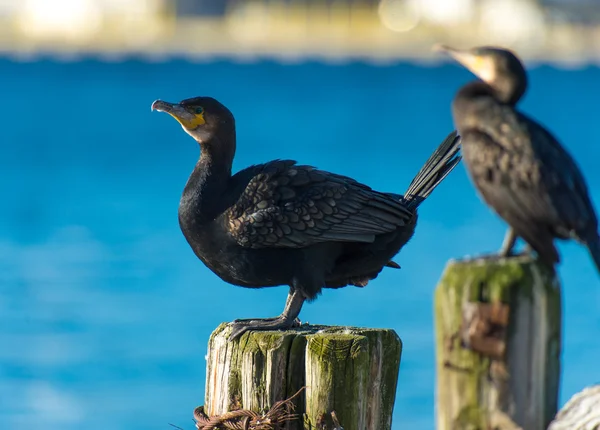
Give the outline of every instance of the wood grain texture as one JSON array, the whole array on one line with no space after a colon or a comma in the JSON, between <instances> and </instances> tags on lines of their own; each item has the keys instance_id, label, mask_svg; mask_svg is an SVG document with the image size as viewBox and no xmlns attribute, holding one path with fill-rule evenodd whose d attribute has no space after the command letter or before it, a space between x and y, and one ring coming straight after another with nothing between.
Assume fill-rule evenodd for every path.
<instances>
[{"instance_id":1,"label":"wood grain texture","mask_svg":"<svg viewBox=\"0 0 600 430\"><path fill-rule=\"evenodd\" d=\"M557 409L560 363L559 358L561 346L561 301L558 279L545 267L528 257L515 257L506 259L482 259L455 261L449 263L436 290L435 303L437 371L437 430L466 429L519 429L536 430L546 429ZM474 313L474 307L479 311L479 320Z\"/></svg>"},{"instance_id":2,"label":"wood grain texture","mask_svg":"<svg viewBox=\"0 0 600 430\"><path fill-rule=\"evenodd\" d=\"M276 402L289 397L304 385L307 390L296 399L297 412L303 418L296 423L289 423L287 429L318 429L324 422L326 430L332 428L330 412L334 410L344 430L364 430L371 429L390 430L402 347L401 341L393 330L340 327L308 326L286 331L256 331L245 334L237 341L228 343L227 338L230 330L224 322L210 336L207 359L207 375L205 409L209 415L218 415L231 410L243 408L261 412L267 410Z\"/></svg>"}]
</instances>

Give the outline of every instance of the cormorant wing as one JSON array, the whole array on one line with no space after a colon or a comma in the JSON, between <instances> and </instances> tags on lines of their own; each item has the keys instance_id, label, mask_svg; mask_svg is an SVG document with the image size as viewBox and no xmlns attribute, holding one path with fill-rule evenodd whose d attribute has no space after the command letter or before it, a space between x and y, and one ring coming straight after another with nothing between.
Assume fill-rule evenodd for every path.
<instances>
[{"instance_id":1,"label":"cormorant wing","mask_svg":"<svg viewBox=\"0 0 600 430\"><path fill-rule=\"evenodd\" d=\"M535 178L539 177L538 165L531 157L511 151L482 130L473 128L462 133L463 153L468 171L483 200L515 230L517 234L532 246L545 261L552 263L559 261L559 256L553 244L553 237L548 229L548 224L554 224L558 216L545 190L540 188L539 183ZM469 147L475 149L470 152Z\"/></svg>"},{"instance_id":2,"label":"cormorant wing","mask_svg":"<svg viewBox=\"0 0 600 430\"><path fill-rule=\"evenodd\" d=\"M404 225L413 217L413 213L398 200L389 195L377 192L350 178L318 170L310 166L298 165L292 160L276 160L253 168L253 175L235 203L225 212L225 225L232 237L242 246L254 248L274 247L285 248L300 248L323 242L373 242L376 236L393 231Z\"/></svg>"},{"instance_id":3,"label":"cormorant wing","mask_svg":"<svg viewBox=\"0 0 600 430\"><path fill-rule=\"evenodd\" d=\"M559 262L559 256L552 242L555 235L567 237L573 233L579 233L593 222L595 228L595 216L583 177L573 160L556 140L538 124L506 105L496 106L492 117L496 119L479 125L462 134L463 145L477 148L476 152L465 151L463 156L468 159L469 172L484 200L501 216L548 262Z\"/></svg>"},{"instance_id":4,"label":"cormorant wing","mask_svg":"<svg viewBox=\"0 0 600 430\"><path fill-rule=\"evenodd\" d=\"M551 133L536 122L521 114L519 119L527 126L534 150L541 165L542 181L546 188L550 200L558 215L563 227L567 231L559 232L567 237L572 229L579 236L589 233L596 234L597 224L597 218L589 194L586 182L578 166L572 157L554 137Z\"/></svg>"}]
</instances>

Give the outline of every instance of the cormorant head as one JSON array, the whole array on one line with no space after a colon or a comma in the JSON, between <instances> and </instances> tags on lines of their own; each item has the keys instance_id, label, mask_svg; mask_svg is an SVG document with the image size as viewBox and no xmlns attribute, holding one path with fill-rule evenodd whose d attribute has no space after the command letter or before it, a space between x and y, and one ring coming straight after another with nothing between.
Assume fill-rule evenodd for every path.
<instances>
[{"instance_id":1,"label":"cormorant head","mask_svg":"<svg viewBox=\"0 0 600 430\"><path fill-rule=\"evenodd\" d=\"M207 142L218 133L234 133L234 119L232 113L222 104L215 99L210 97L197 97L186 99L178 103L171 103L160 100L153 101L151 109L161 112L166 112L178 121L186 132L201 144Z\"/></svg>"},{"instance_id":2,"label":"cormorant head","mask_svg":"<svg viewBox=\"0 0 600 430\"><path fill-rule=\"evenodd\" d=\"M437 45L433 48L438 51L442 51L447 53L457 61L494 89L499 99L504 102L510 104L514 104L521 98L525 91L527 83L527 78L525 69L522 63L513 52L503 48L486 46L478 47L467 50L459 50L443 45Z\"/></svg>"}]
</instances>

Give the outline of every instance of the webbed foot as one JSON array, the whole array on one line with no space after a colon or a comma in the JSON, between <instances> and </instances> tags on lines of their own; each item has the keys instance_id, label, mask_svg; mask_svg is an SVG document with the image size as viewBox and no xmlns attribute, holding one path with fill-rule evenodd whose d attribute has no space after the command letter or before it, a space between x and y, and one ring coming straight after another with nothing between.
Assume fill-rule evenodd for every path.
<instances>
[{"instance_id":1,"label":"webbed foot","mask_svg":"<svg viewBox=\"0 0 600 430\"><path fill-rule=\"evenodd\" d=\"M298 317L305 298L299 291L291 289L286 301L285 307L281 315L275 318L255 319L238 319L232 322L232 331L227 341L232 341L238 338L247 331L258 330L266 331L267 330L283 330L302 325Z\"/></svg>"},{"instance_id":2,"label":"webbed foot","mask_svg":"<svg viewBox=\"0 0 600 430\"><path fill-rule=\"evenodd\" d=\"M238 338L248 331L259 330L265 331L270 330L284 330L295 327L301 327L301 321L297 318L292 319L290 318L285 318L283 315L278 317L261 319L240 319L232 322L232 331L228 339L230 342Z\"/></svg>"}]
</instances>

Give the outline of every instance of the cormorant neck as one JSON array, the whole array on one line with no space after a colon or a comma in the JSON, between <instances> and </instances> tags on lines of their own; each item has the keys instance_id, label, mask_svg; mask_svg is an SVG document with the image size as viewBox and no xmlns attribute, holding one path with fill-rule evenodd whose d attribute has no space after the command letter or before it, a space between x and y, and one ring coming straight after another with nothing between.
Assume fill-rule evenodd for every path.
<instances>
[{"instance_id":1,"label":"cormorant neck","mask_svg":"<svg viewBox=\"0 0 600 430\"><path fill-rule=\"evenodd\" d=\"M222 198L228 186L231 175L233 159L235 154L235 134L226 139L214 137L208 141L204 141L200 144L201 150L199 159L186 184L180 204L180 216L182 211L193 214L194 222L209 222L227 208L222 208Z\"/></svg>"},{"instance_id":2,"label":"cormorant neck","mask_svg":"<svg viewBox=\"0 0 600 430\"><path fill-rule=\"evenodd\" d=\"M527 84L526 80L526 76L500 75L492 85L482 81L474 81L464 86L458 93L458 97L473 99L480 97L491 96L499 102L506 105L515 106L525 93Z\"/></svg>"},{"instance_id":3,"label":"cormorant neck","mask_svg":"<svg viewBox=\"0 0 600 430\"><path fill-rule=\"evenodd\" d=\"M525 75L518 76L512 75L503 75L494 83L492 87L496 97L501 102L513 106L517 104L524 94L527 86L527 80Z\"/></svg>"},{"instance_id":4,"label":"cormorant neck","mask_svg":"<svg viewBox=\"0 0 600 430\"><path fill-rule=\"evenodd\" d=\"M488 112L492 105L502 103L497 98L493 88L483 81L473 81L463 86L456 95L452 103L452 114L455 126L461 135L468 129L473 127L478 128L480 124L479 118L487 112Z\"/></svg>"},{"instance_id":5,"label":"cormorant neck","mask_svg":"<svg viewBox=\"0 0 600 430\"><path fill-rule=\"evenodd\" d=\"M201 152L197 167L202 164L203 168L208 172L210 176L226 177L228 180L231 175L232 166L236 149L236 139L235 132L233 131L225 135L213 135L210 139L200 142Z\"/></svg>"}]
</instances>

